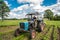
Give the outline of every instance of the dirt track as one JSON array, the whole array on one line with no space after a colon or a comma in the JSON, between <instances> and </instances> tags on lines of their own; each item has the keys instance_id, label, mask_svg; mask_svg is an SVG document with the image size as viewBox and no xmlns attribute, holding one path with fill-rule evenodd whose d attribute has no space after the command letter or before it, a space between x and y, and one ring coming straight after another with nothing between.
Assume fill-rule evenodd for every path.
<instances>
[{"instance_id":1,"label":"dirt track","mask_svg":"<svg viewBox=\"0 0 60 40\"><path fill-rule=\"evenodd\" d=\"M13 36L15 30L20 27L16 26L10 26L8 27L0 27L0 34L1 32L0 38L3 40L12 40L14 38L14 34Z\"/></svg>"},{"instance_id":2,"label":"dirt track","mask_svg":"<svg viewBox=\"0 0 60 40\"><path fill-rule=\"evenodd\" d=\"M59 35L58 40L60 40L60 28L58 28L58 35L59 33L58 37Z\"/></svg>"},{"instance_id":3,"label":"dirt track","mask_svg":"<svg viewBox=\"0 0 60 40\"><path fill-rule=\"evenodd\" d=\"M0 27L0 32L3 33L13 31L17 29L18 28L20 27L16 26L10 26L8 27Z\"/></svg>"},{"instance_id":4,"label":"dirt track","mask_svg":"<svg viewBox=\"0 0 60 40\"><path fill-rule=\"evenodd\" d=\"M54 40L53 39L54 28L54 26L51 34L50 39L50 40Z\"/></svg>"}]
</instances>

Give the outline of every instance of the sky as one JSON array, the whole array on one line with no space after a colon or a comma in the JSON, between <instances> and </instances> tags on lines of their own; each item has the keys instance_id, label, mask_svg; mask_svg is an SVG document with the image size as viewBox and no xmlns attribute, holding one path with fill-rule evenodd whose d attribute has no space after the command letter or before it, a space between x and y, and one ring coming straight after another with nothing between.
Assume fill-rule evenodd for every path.
<instances>
[{"instance_id":1,"label":"sky","mask_svg":"<svg viewBox=\"0 0 60 40\"><path fill-rule=\"evenodd\" d=\"M4 1L9 8L10 10L9 14L10 14L8 18L16 18L20 19L21 18L25 18L26 16L25 15L31 12L35 12L44 13L44 11L47 9L51 9L55 14L57 14L55 13L60 14L60 8L59 4L60 6L60 1L58 0L4 0Z\"/></svg>"}]
</instances>

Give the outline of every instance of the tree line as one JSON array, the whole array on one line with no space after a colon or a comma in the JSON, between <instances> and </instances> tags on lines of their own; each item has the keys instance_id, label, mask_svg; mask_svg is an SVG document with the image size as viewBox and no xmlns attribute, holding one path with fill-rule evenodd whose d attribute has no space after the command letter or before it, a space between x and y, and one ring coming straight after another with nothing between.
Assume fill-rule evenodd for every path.
<instances>
[{"instance_id":1,"label":"tree line","mask_svg":"<svg viewBox=\"0 0 60 40\"><path fill-rule=\"evenodd\" d=\"M60 20L60 15L56 14L55 16L54 13L49 9L47 9L46 11L45 9L44 18L46 18L50 20Z\"/></svg>"}]
</instances>

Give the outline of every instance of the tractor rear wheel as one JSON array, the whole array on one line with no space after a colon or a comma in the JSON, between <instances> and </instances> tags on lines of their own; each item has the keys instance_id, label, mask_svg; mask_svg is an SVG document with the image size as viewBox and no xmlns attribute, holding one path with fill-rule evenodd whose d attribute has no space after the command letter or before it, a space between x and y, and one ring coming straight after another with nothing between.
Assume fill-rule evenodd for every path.
<instances>
[{"instance_id":1,"label":"tractor rear wheel","mask_svg":"<svg viewBox=\"0 0 60 40\"><path fill-rule=\"evenodd\" d=\"M45 26L45 23L41 23L40 26L41 27L41 31L43 31Z\"/></svg>"},{"instance_id":2,"label":"tractor rear wheel","mask_svg":"<svg viewBox=\"0 0 60 40\"><path fill-rule=\"evenodd\" d=\"M34 30L30 30L30 37L31 39L35 38L36 34L36 31Z\"/></svg>"},{"instance_id":3,"label":"tractor rear wheel","mask_svg":"<svg viewBox=\"0 0 60 40\"><path fill-rule=\"evenodd\" d=\"M45 24L46 23L40 23L38 27L38 31L41 32L44 30Z\"/></svg>"}]
</instances>

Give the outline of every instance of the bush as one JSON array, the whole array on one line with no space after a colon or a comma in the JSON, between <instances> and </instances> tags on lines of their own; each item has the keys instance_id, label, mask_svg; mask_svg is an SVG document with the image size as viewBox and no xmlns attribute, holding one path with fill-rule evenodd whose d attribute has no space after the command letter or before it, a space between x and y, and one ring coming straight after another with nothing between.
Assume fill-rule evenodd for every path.
<instances>
[{"instance_id":1,"label":"bush","mask_svg":"<svg viewBox=\"0 0 60 40\"><path fill-rule=\"evenodd\" d=\"M48 20L51 20L60 21L60 16L58 15L56 15L52 17Z\"/></svg>"},{"instance_id":2,"label":"bush","mask_svg":"<svg viewBox=\"0 0 60 40\"><path fill-rule=\"evenodd\" d=\"M60 16L56 15L55 15L53 19L54 20L60 20Z\"/></svg>"}]
</instances>

